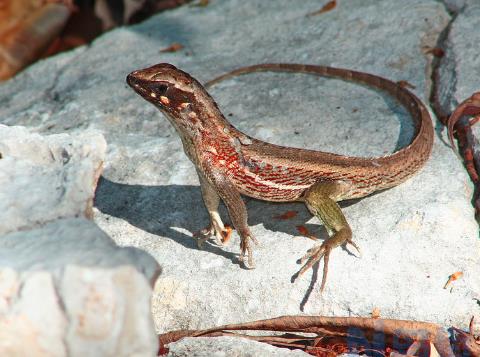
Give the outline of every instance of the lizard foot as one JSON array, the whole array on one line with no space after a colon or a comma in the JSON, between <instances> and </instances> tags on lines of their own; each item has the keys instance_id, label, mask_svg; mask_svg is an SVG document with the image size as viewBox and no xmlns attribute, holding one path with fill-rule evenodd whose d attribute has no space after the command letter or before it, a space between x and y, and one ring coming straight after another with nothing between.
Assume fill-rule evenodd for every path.
<instances>
[{"instance_id":1,"label":"lizard foot","mask_svg":"<svg viewBox=\"0 0 480 357\"><path fill-rule=\"evenodd\" d=\"M211 237L214 236L214 240L216 244L221 245L225 245L230 239L231 235L234 229L228 225L224 225L224 229L216 229L214 225L210 223L210 225L203 229L193 234L193 237L197 239L197 244L199 248L202 248L204 243Z\"/></svg>"},{"instance_id":2,"label":"lizard foot","mask_svg":"<svg viewBox=\"0 0 480 357\"><path fill-rule=\"evenodd\" d=\"M351 240L351 234L349 230L341 230L321 244L316 245L307 251L307 252L302 258L297 261L298 264L305 264L292 278L292 282L293 282L304 273L323 258L324 262L323 273L320 291L323 292L326 282L328 271L328 264L331 251L335 248L343 244L349 244L356 248L359 254L361 254L358 246Z\"/></svg>"},{"instance_id":3,"label":"lizard foot","mask_svg":"<svg viewBox=\"0 0 480 357\"><path fill-rule=\"evenodd\" d=\"M239 257L240 262L242 262L247 269L255 269L255 263L254 263L252 250L251 243L252 242L256 245L258 245L258 241L252 236L250 235L243 239L241 241L241 253ZM245 261L245 258L247 258L247 261Z\"/></svg>"},{"instance_id":4,"label":"lizard foot","mask_svg":"<svg viewBox=\"0 0 480 357\"><path fill-rule=\"evenodd\" d=\"M293 282L304 273L323 258L324 260L324 264L322 281L320 291L323 292L326 282L327 275L328 271L328 265L330 252L337 246L328 240L319 245L316 245L307 251L307 252L302 258L297 261L298 264L304 264L302 268L292 277L292 282Z\"/></svg>"}]
</instances>

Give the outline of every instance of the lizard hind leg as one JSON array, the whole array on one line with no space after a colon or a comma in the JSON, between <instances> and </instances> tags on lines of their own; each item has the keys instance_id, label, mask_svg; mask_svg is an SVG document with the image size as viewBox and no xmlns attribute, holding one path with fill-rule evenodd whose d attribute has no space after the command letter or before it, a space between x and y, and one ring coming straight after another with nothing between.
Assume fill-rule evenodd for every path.
<instances>
[{"instance_id":1,"label":"lizard hind leg","mask_svg":"<svg viewBox=\"0 0 480 357\"><path fill-rule=\"evenodd\" d=\"M330 237L321 243L318 243L307 252L298 262L305 265L294 275L293 280L300 276L323 258L324 264L322 281L320 291L324 289L326 282L330 252L335 248L348 243L352 245L359 251L358 247L352 240L352 232L336 200L349 188L344 182L319 182L313 185L306 193L304 199L306 205L313 215L320 219L324 224Z\"/></svg>"}]
</instances>

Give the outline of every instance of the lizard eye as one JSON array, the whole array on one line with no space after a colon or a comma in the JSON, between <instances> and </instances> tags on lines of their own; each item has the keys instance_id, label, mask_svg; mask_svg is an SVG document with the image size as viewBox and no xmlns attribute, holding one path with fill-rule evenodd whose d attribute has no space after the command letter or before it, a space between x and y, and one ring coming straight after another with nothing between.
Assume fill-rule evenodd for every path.
<instances>
[{"instance_id":1,"label":"lizard eye","mask_svg":"<svg viewBox=\"0 0 480 357\"><path fill-rule=\"evenodd\" d=\"M168 89L168 85L167 85L163 83L154 83L150 85L150 88L156 95L160 96L164 96Z\"/></svg>"}]
</instances>

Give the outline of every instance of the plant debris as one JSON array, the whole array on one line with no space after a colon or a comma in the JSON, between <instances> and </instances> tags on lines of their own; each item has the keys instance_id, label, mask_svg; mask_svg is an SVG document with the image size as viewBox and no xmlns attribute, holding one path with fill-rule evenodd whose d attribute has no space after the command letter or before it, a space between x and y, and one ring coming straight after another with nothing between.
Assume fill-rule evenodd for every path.
<instances>
[{"instance_id":1,"label":"plant debris","mask_svg":"<svg viewBox=\"0 0 480 357\"><path fill-rule=\"evenodd\" d=\"M214 328L202 330L179 330L159 335L160 348L163 353L168 352L168 344L179 340L185 337L206 337L229 336L248 339L270 344L277 347L302 350L314 356L336 356L343 353L351 353L390 356L430 356L455 357L453 350L463 356L480 356L480 342L479 337L473 334L473 319L470 323L470 331L466 332L455 328L451 339L446 330L437 324L413 321L373 318L349 317L293 316L284 316L276 318L245 323L226 325ZM273 335L254 335L247 331L272 331Z\"/></svg>"},{"instance_id":2,"label":"plant debris","mask_svg":"<svg viewBox=\"0 0 480 357\"><path fill-rule=\"evenodd\" d=\"M315 16L332 10L336 7L337 3L336 0L332 0L327 3L319 10L307 14L307 16Z\"/></svg>"},{"instance_id":3,"label":"plant debris","mask_svg":"<svg viewBox=\"0 0 480 357\"><path fill-rule=\"evenodd\" d=\"M475 186L475 190L473 200L477 219L479 218L480 212L480 182L479 178L480 168L480 146L478 141L472 131L471 126L480 121L480 92L476 92L457 106L453 112L445 121L449 139L452 149L464 160L466 168ZM454 142L454 136L455 132L459 141L460 153L456 148Z\"/></svg>"},{"instance_id":4,"label":"plant debris","mask_svg":"<svg viewBox=\"0 0 480 357\"><path fill-rule=\"evenodd\" d=\"M462 276L463 276L463 272L459 271L460 272L456 272L450 275L449 278L444 287L444 289L448 289L446 288L454 281L458 279Z\"/></svg>"},{"instance_id":5,"label":"plant debris","mask_svg":"<svg viewBox=\"0 0 480 357\"><path fill-rule=\"evenodd\" d=\"M302 225L297 225L296 228L299 233L304 236L308 238L313 240L317 240L318 239L314 236L310 234L309 229Z\"/></svg>"},{"instance_id":6,"label":"plant debris","mask_svg":"<svg viewBox=\"0 0 480 357\"><path fill-rule=\"evenodd\" d=\"M172 43L171 45L165 48L160 50L159 52L161 53L176 52L184 48L185 47L181 44L179 43Z\"/></svg>"}]
</instances>

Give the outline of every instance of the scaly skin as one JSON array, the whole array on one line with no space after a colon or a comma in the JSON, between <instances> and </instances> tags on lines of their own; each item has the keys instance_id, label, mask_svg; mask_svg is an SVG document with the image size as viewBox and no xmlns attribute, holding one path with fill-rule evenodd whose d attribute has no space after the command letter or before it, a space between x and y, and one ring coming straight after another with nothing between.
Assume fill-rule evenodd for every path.
<instances>
[{"instance_id":1,"label":"scaly skin","mask_svg":"<svg viewBox=\"0 0 480 357\"><path fill-rule=\"evenodd\" d=\"M161 110L176 129L182 141L185 152L196 168L200 180L204 201L211 218L211 225L202 232L203 240L214 234L218 242L225 238L226 229L218 213L220 199L225 203L231 220L241 239L241 261L248 255L248 267L254 267L250 241L256 242L247 225L247 211L240 194L263 200L279 202L302 201L315 216L322 220L330 235L329 239L314 246L299 262L306 263L295 276L301 275L323 257L324 266L321 290L324 290L328 269L328 261L331 250L348 242L358 249L352 240L352 232L337 202L346 199L363 197L373 192L396 186L410 177L422 167L429 157L433 142L433 127L428 111L418 98L400 85L378 76L349 70L321 66L294 64L262 64L238 69L210 81L207 86L227 78L246 73L264 71L299 72L338 78L359 83L385 91L405 106L414 120L416 132L411 144L390 155L376 158L359 158L303 149L285 147L264 142L251 137L234 128L225 118L215 102L200 83L188 74L169 64L158 64L151 67L130 73L126 81L138 94Z\"/></svg>"}]
</instances>

